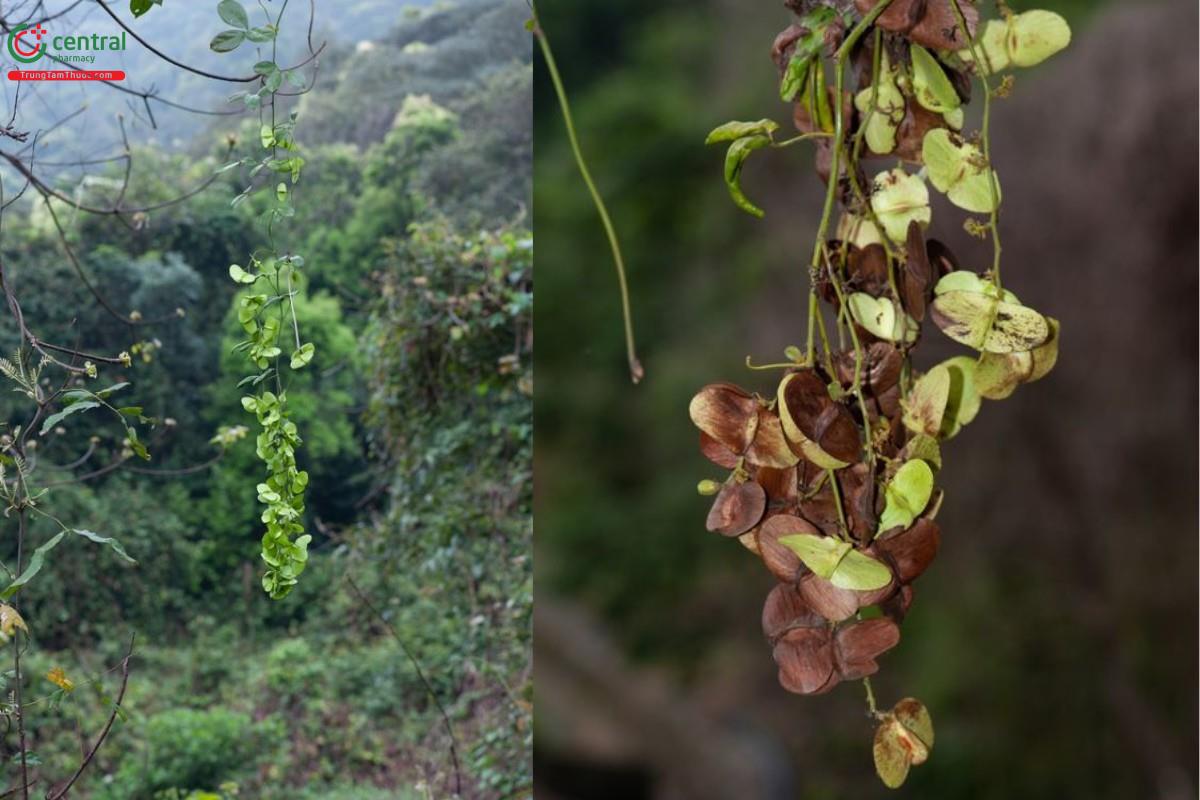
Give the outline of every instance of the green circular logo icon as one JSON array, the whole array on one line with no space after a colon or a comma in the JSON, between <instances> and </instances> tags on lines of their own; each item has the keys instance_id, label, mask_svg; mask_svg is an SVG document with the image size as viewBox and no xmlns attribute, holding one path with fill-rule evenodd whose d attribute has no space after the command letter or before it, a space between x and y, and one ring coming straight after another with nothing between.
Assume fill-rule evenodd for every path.
<instances>
[{"instance_id":1,"label":"green circular logo icon","mask_svg":"<svg viewBox=\"0 0 1200 800\"><path fill-rule=\"evenodd\" d=\"M21 25L14 28L8 38L8 51L11 57L20 63L30 63L38 60L45 54L45 47L42 39L46 34L46 30L41 24L31 27L27 25Z\"/></svg>"}]
</instances>

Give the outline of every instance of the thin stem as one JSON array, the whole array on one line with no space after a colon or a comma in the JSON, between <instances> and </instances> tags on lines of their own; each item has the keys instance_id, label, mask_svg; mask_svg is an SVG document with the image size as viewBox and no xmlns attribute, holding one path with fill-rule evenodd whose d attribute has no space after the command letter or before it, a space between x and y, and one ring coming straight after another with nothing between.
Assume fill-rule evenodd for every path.
<instances>
[{"instance_id":1,"label":"thin stem","mask_svg":"<svg viewBox=\"0 0 1200 800\"><path fill-rule=\"evenodd\" d=\"M863 421L865 447L869 464L874 464L874 451L869 414L862 388L862 370L865 357L852 315L849 311L846 297L839 278L833 268L827 252L822 248L826 270L840 304L847 317L847 325L852 340L855 356L855 365L851 390L858 400Z\"/></svg>"},{"instance_id":2,"label":"thin stem","mask_svg":"<svg viewBox=\"0 0 1200 800\"><path fill-rule=\"evenodd\" d=\"M869 715L874 718L878 718L880 715L878 710L875 696L873 690L872 684L869 677L864 677L863 681L867 702Z\"/></svg>"},{"instance_id":3,"label":"thin stem","mask_svg":"<svg viewBox=\"0 0 1200 800\"><path fill-rule=\"evenodd\" d=\"M22 698L21 641L20 629L14 628L13 635L14 691L18 733L21 779L21 795L24 800L29 799L29 782L27 756L28 751L24 721L24 707ZM26 510L23 504L18 507L18 530L16 568L16 574L20 574L22 570L22 554L26 520Z\"/></svg>"},{"instance_id":4,"label":"thin stem","mask_svg":"<svg viewBox=\"0 0 1200 800\"><path fill-rule=\"evenodd\" d=\"M996 173L992 166L990 154L990 116L992 93L986 73L990 70L990 63L982 60L976 46L975 41L970 32L958 0L954 0L951 4L956 16L958 25L968 43L977 75L984 89L984 105L981 138L984 158L988 172L991 204L990 223L990 230L993 242L993 256L992 277L998 291L1001 290L1001 278L1000 274L1002 250L998 225L1000 199Z\"/></svg>"},{"instance_id":5,"label":"thin stem","mask_svg":"<svg viewBox=\"0 0 1200 800\"><path fill-rule=\"evenodd\" d=\"M426 692L438 710L450 739L449 749L455 776L455 797L462 795L462 775L457 753L457 739L446 709L425 674L417 657L392 624L376 607L348 573L346 579L352 589L362 603L384 626L401 648L413 667Z\"/></svg>"},{"instance_id":6,"label":"thin stem","mask_svg":"<svg viewBox=\"0 0 1200 800\"><path fill-rule=\"evenodd\" d=\"M807 351L811 361L814 351L814 323L812 316L817 311L817 300L815 290L815 271L819 269L821 250L827 235L840 176L844 131L843 99L844 67L851 51L866 30L890 4L891 0L881 0L849 33L836 53L835 66L834 138L830 174L822 214L810 263L810 273L814 278L814 284L810 290L810 315ZM816 91L825 91L819 87Z\"/></svg>"},{"instance_id":7,"label":"thin stem","mask_svg":"<svg viewBox=\"0 0 1200 800\"><path fill-rule=\"evenodd\" d=\"M840 490L834 470L827 468L826 473L828 477L834 497L841 528L847 540L850 538L850 529L846 519Z\"/></svg>"},{"instance_id":8,"label":"thin stem","mask_svg":"<svg viewBox=\"0 0 1200 800\"><path fill-rule=\"evenodd\" d=\"M636 385L644 378L645 370L637 356L630 300L623 259L615 229L603 200L590 174L578 140L566 93L549 44L548 38L541 26L535 4L530 0L529 4L533 18L533 33L538 42L554 87L573 154L581 176L590 194L605 231L610 247L618 279L623 318L627 358L632 382Z\"/></svg>"}]
</instances>

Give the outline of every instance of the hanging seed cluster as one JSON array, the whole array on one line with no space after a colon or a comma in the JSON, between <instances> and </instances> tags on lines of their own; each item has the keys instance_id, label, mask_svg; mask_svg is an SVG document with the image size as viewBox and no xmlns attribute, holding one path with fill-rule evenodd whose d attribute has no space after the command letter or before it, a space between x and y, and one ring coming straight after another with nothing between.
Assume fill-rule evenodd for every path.
<instances>
[{"instance_id":1,"label":"hanging seed cluster","mask_svg":"<svg viewBox=\"0 0 1200 800\"><path fill-rule=\"evenodd\" d=\"M757 369L780 369L783 377L765 397L726 382L704 386L689 404L704 456L730 473L724 481L701 480L700 494L714 495L707 530L739 540L779 582L766 598L761 623L784 689L804 695L826 693L842 682L866 678L878 670L878 658L900 642L900 625L914 603L914 583L934 560L940 545L938 471L943 467L940 445L973 421L985 400L1000 400L1050 372L1057 358L1059 326L1001 285L998 216L1002 198L999 179L990 162L987 130L992 101L1012 90L1011 68L1034 66L1070 43L1070 31L1062 17L1043 10L1014 14L1001 2L1001 18L981 23L979 11L969 0L862 0L835 2L791 0L798 19L776 38L771 53L781 75L780 89L800 136L778 142L775 121L730 122L711 132L708 142L729 142L724 174L734 204L757 217L764 214L740 188L741 166L754 151L812 141L827 197L812 258L807 347L787 347L785 363ZM866 681L869 712L877 721L874 745L876 770L887 786L900 786L911 767L926 760L933 743L932 719L922 703L910 697L881 712ZM963 212L967 231L994 242L991 267L980 270L964 267L945 245L924 235L932 220L930 186ZM921 373L913 365L913 352L931 326L970 350ZM976 80L985 94L982 128L967 132L965 108ZM822 307L830 308L835 330L828 330Z\"/></svg>"}]
</instances>

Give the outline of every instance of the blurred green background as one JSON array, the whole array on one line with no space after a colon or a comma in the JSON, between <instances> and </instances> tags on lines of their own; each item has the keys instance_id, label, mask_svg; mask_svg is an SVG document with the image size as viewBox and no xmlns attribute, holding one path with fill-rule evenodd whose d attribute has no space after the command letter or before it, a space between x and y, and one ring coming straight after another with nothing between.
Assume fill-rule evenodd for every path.
<instances>
[{"instance_id":1,"label":"blurred green background","mask_svg":"<svg viewBox=\"0 0 1200 800\"><path fill-rule=\"evenodd\" d=\"M801 698L782 691L759 627L759 611L772 580L754 556L703 529L708 503L694 492L697 479L720 476L699 454L686 403L702 384L725 379L764 391L771 377L745 370L744 357L771 362L804 337L807 258L818 221L820 192L810 152L796 148L754 156L741 183L768 216L760 222L733 208L721 179L722 152L702 146L706 131L728 119L790 118L777 96L769 45L791 17L781 3L549 0L538 7L567 85L584 148L625 244L646 381L633 388L625 371L616 282L601 229L575 168L543 63L535 63L535 225L539 235L535 418L536 634L537 686L535 777L538 798L862 798L888 795L873 774L861 687L847 684L825 697ZM1056 373L984 413L945 450L942 553L920 584L898 648L883 657L875 688L884 705L914 694L931 707L939 737L932 757L896 796L929 798L1190 798L1196 787L1196 194L1196 6L1180 0L1159 3L1025 2L1064 13L1076 33L1072 48L1039 68L1018 73L1013 96L994 107L994 153L1006 194L1002 219L1006 285L1063 323L1062 355ZM967 267L991 254L935 206L933 235L950 242ZM931 343L923 358L942 358L955 348Z\"/></svg>"}]
</instances>

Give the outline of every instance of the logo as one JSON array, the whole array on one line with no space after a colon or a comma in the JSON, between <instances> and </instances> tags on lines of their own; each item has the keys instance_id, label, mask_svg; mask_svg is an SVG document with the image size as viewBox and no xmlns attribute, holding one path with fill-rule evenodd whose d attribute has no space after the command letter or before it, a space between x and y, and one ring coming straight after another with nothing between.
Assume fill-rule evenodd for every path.
<instances>
[{"instance_id":1,"label":"logo","mask_svg":"<svg viewBox=\"0 0 1200 800\"><path fill-rule=\"evenodd\" d=\"M40 23L32 27L25 24L15 27L8 37L8 50L11 57L20 63L31 63L40 59L46 51L46 43L42 40L47 34L46 29Z\"/></svg>"},{"instance_id":2,"label":"logo","mask_svg":"<svg viewBox=\"0 0 1200 800\"><path fill-rule=\"evenodd\" d=\"M51 35L41 23L32 26L25 24L16 27L8 34L7 49L12 59L20 64L32 64L49 54L49 59L69 67L69 70L12 70L7 73L10 80L72 81L86 80L123 80L125 76L122 70L87 70L74 65L95 65L98 51L126 51L126 34L122 32L118 35L91 33L68 35Z\"/></svg>"}]
</instances>

